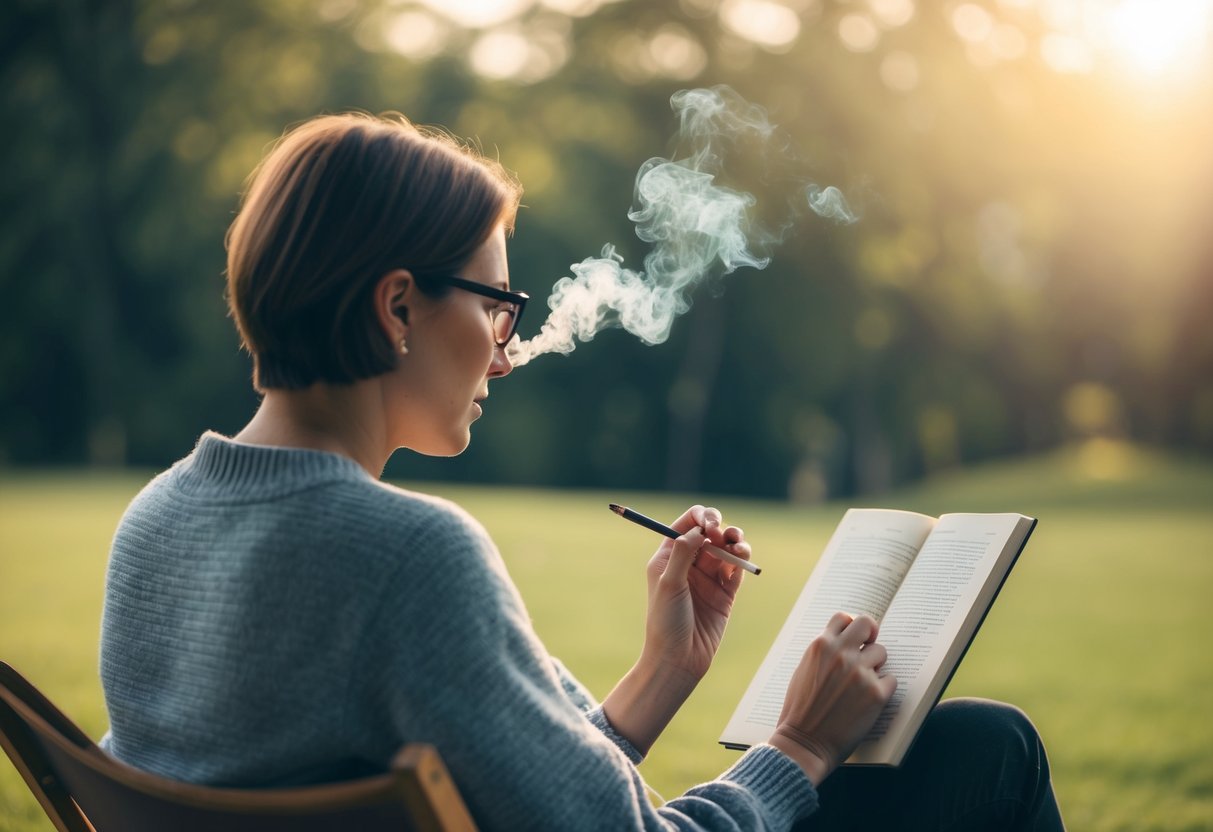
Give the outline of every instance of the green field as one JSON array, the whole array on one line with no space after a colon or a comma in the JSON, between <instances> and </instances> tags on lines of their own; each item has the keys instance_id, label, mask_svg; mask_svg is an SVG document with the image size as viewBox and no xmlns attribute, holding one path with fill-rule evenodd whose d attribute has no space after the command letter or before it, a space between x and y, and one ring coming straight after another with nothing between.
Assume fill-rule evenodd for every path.
<instances>
[{"instance_id":1,"label":"green field","mask_svg":"<svg viewBox=\"0 0 1213 832\"><path fill-rule=\"evenodd\" d=\"M1032 715L1050 750L1059 800L1071 830L1213 830L1213 652L1205 641L1213 632L1213 467L1116 445L1099 444L1042 458L971 469L862 503L937 512L1017 510L1040 517L1039 527L946 694L994 697L1019 704ZM106 548L117 518L147 476L72 472L35 474L0 473L0 657L24 672L96 737L107 725L95 667ZM674 515L689 501L668 495L441 487L428 489L456 499L481 519L496 538L546 644L600 696L637 655L643 626L644 566L653 535L609 515L605 503L626 501L657 517ZM716 746L716 739L845 506L836 504L807 508L730 498L716 501L729 520L744 526L765 574L746 581L722 650L711 673L641 768L653 786L668 797L718 773L737 756ZM52 830L11 767L0 762L0 830Z\"/></svg>"}]
</instances>

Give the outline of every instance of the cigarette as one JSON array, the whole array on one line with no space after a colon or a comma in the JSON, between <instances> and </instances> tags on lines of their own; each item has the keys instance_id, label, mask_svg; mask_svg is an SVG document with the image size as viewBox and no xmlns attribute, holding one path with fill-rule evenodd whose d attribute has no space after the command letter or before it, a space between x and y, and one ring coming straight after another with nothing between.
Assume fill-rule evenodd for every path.
<instances>
[{"instance_id":1,"label":"cigarette","mask_svg":"<svg viewBox=\"0 0 1213 832\"><path fill-rule=\"evenodd\" d=\"M611 511L628 520L672 539L676 539L683 534L653 519L626 507L611 503L609 507ZM743 569L756 575L761 574L761 568L746 560L710 543L705 543L702 548L718 559Z\"/></svg>"}]
</instances>

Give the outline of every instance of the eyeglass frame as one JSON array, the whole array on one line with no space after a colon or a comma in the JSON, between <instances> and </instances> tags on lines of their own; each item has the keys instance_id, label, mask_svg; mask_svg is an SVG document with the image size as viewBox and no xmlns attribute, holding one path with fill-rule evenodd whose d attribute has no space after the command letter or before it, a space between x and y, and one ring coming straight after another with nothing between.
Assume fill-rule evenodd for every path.
<instances>
[{"instance_id":1,"label":"eyeglass frame","mask_svg":"<svg viewBox=\"0 0 1213 832\"><path fill-rule=\"evenodd\" d=\"M439 274L437 275L419 275L420 279L426 282L436 282L513 305L512 324L509 334L504 341L497 340L494 332L494 342L499 349L507 346L516 334L529 297L527 293L502 290L482 283L465 279L455 275Z\"/></svg>"}]
</instances>

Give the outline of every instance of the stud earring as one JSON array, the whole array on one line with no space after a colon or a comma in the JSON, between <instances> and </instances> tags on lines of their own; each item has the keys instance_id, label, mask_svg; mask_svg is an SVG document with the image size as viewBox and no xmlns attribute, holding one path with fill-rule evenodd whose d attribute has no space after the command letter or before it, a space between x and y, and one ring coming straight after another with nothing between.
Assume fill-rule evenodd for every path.
<instances>
[{"instance_id":1,"label":"stud earring","mask_svg":"<svg viewBox=\"0 0 1213 832\"><path fill-rule=\"evenodd\" d=\"M400 355L407 355L409 351L406 342L406 340L402 338L400 342Z\"/></svg>"}]
</instances>

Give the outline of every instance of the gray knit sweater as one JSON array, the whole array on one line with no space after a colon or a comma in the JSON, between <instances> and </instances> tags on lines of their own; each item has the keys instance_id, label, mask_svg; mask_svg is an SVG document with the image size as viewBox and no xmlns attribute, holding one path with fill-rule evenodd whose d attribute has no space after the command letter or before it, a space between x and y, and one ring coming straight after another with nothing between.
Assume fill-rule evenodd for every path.
<instances>
[{"instance_id":1,"label":"gray knit sweater","mask_svg":"<svg viewBox=\"0 0 1213 832\"><path fill-rule=\"evenodd\" d=\"M171 778L210 784L261 786L323 782L384 770L396 749L412 740L436 745L479 823L486 829L784 829L816 807L816 793L797 765L770 745L752 748L724 774L655 809L647 799L636 750L611 727L586 690L545 652L495 547L480 525L452 503L385 485L343 456L315 451L250 446L208 432L192 454L152 481L133 501L116 532L109 567L102 626L100 670L112 727L101 743L121 760Z\"/></svg>"}]
</instances>

